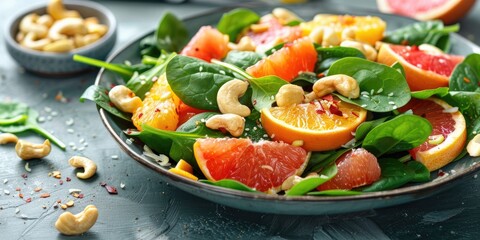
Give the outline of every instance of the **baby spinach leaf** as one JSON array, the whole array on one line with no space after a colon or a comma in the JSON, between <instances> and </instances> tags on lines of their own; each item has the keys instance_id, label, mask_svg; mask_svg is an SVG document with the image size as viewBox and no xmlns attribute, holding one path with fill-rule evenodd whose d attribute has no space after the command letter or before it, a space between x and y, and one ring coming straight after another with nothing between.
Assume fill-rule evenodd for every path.
<instances>
[{"instance_id":1,"label":"baby spinach leaf","mask_svg":"<svg viewBox=\"0 0 480 240\"><path fill-rule=\"evenodd\" d=\"M428 89L419 91L411 92L411 96L414 98L421 99L426 99L435 95L441 97L443 97L447 95L449 91L449 88L447 87L438 87L440 88L432 89Z\"/></svg>"},{"instance_id":2,"label":"baby spinach leaf","mask_svg":"<svg viewBox=\"0 0 480 240\"><path fill-rule=\"evenodd\" d=\"M130 89L134 92L136 96L140 97L142 100L145 98L145 94L150 90L154 83L154 79L159 78L165 71L167 64L176 56L176 52L168 55L162 55L158 62L158 64L149 70L143 73L139 74L134 74L131 79L126 82L126 87Z\"/></svg>"},{"instance_id":3,"label":"baby spinach leaf","mask_svg":"<svg viewBox=\"0 0 480 240\"><path fill-rule=\"evenodd\" d=\"M338 170L336 164L330 164L330 165L326 167L320 172L318 177L307 177L299 182L293 186L290 190L286 191L286 196L300 196L304 195L324 183L331 179L336 175Z\"/></svg>"},{"instance_id":4,"label":"baby spinach leaf","mask_svg":"<svg viewBox=\"0 0 480 240\"><path fill-rule=\"evenodd\" d=\"M389 118L387 117L382 117L384 118L380 118L369 121L366 121L360 124L357 128L355 133L355 137L356 141L360 141L364 139L367 134L374 128L384 122Z\"/></svg>"},{"instance_id":5,"label":"baby spinach leaf","mask_svg":"<svg viewBox=\"0 0 480 240\"><path fill-rule=\"evenodd\" d=\"M0 125L4 125L19 124L26 122L25 121L28 117L28 113L29 107L25 104L21 103L5 102L0 102Z\"/></svg>"},{"instance_id":6,"label":"baby spinach leaf","mask_svg":"<svg viewBox=\"0 0 480 240\"><path fill-rule=\"evenodd\" d=\"M156 37L154 32L153 34L145 37L140 41L139 46L140 50L140 54L143 56L149 56L156 57L160 55L161 53L157 46L156 41Z\"/></svg>"},{"instance_id":7,"label":"baby spinach leaf","mask_svg":"<svg viewBox=\"0 0 480 240\"><path fill-rule=\"evenodd\" d=\"M468 140L472 139L476 134L480 132L480 92L450 91L449 97L456 103L452 105L457 106L464 116L467 124L467 128Z\"/></svg>"},{"instance_id":8,"label":"baby spinach leaf","mask_svg":"<svg viewBox=\"0 0 480 240\"><path fill-rule=\"evenodd\" d=\"M108 95L108 89L102 86L96 85L90 85L84 92L81 96L79 100L81 101L79 102L84 102L85 100L89 100L94 102L99 106L108 112L122 119L130 122L131 120L131 114L123 112L119 110L111 104L111 102Z\"/></svg>"},{"instance_id":9,"label":"baby spinach leaf","mask_svg":"<svg viewBox=\"0 0 480 240\"><path fill-rule=\"evenodd\" d=\"M204 137L222 137L226 136L222 132L217 130L213 130L207 127L206 128L205 122L211 117L219 114L220 113L210 112L204 112L195 115L187 121L178 127L176 131L178 132L191 133L201 135Z\"/></svg>"},{"instance_id":10,"label":"baby spinach leaf","mask_svg":"<svg viewBox=\"0 0 480 240\"><path fill-rule=\"evenodd\" d=\"M251 10L244 8L237 8L224 14L217 25L217 29L222 33L228 35L231 42L235 42L237 40L237 36L242 32L242 30L254 23L258 22L260 20L260 16L256 13Z\"/></svg>"},{"instance_id":11,"label":"baby spinach leaf","mask_svg":"<svg viewBox=\"0 0 480 240\"><path fill-rule=\"evenodd\" d=\"M461 91L480 92L480 54L474 53L469 55L459 64L455 68L451 76L450 75L449 87L451 91Z\"/></svg>"},{"instance_id":12,"label":"baby spinach leaf","mask_svg":"<svg viewBox=\"0 0 480 240\"><path fill-rule=\"evenodd\" d=\"M439 20L434 21L417 22L395 30L387 33L383 40L385 42L397 44L410 45L418 45L426 43L436 46L447 53L450 49L449 33L456 32L459 30L459 25L444 26L443 22Z\"/></svg>"},{"instance_id":13,"label":"baby spinach leaf","mask_svg":"<svg viewBox=\"0 0 480 240\"><path fill-rule=\"evenodd\" d=\"M429 121L424 118L414 115L404 114L380 124L371 130L365 137L363 141L362 147L366 149L378 157L384 154L390 153L394 153L409 150L425 142L432 131L432 127Z\"/></svg>"},{"instance_id":14,"label":"baby spinach leaf","mask_svg":"<svg viewBox=\"0 0 480 240\"><path fill-rule=\"evenodd\" d=\"M290 83L293 84L300 86L306 91L312 91L312 87L314 83L318 80L318 78L315 73L307 72L301 72L297 77L293 79Z\"/></svg>"},{"instance_id":15,"label":"baby spinach leaf","mask_svg":"<svg viewBox=\"0 0 480 240\"><path fill-rule=\"evenodd\" d=\"M363 59L354 57L347 57L336 61L330 68L328 72L329 76L337 74L345 74L356 79L359 85L361 93L359 98L355 99L350 99L337 94L336 95L344 101L360 106L372 112L387 112L392 111L406 104L411 99L410 90L404 76L393 68Z\"/></svg>"},{"instance_id":16,"label":"baby spinach leaf","mask_svg":"<svg viewBox=\"0 0 480 240\"><path fill-rule=\"evenodd\" d=\"M265 56L269 56L271 55L282 48L284 48L282 47L286 44L282 42L283 43L280 43L272 47L264 52Z\"/></svg>"},{"instance_id":17,"label":"baby spinach leaf","mask_svg":"<svg viewBox=\"0 0 480 240\"><path fill-rule=\"evenodd\" d=\"M253 189L238 181L230 179L224 179L217 181L213 181L202 179L201 178L200 182L212 185L226 188L243 191L250 192L257 192L257 191Z\"/></svg>"},{"instance_id":18,"label":"baby spinach leaf","mask_svg":"<svg viewBox=\"0 0 480 240\"><path fill-rule=\"evenodd\" d=\"M338 158L355 147L359 146L361 142L356 142L352 147L348 148L342 148L335 150L328 151L322 152L312 152L311 156L307 165L306 169L303 173L315 172L326 167L337 160Z\"/></svg>"},{"instance_id":19,"label":"baby spinach leaf","mask_svg":"<svg viewBox=\"0 0 480 240\"><path fill-rule=\"evenodd\" d=\"M367 192L373 192L378 191L389 190L397 188L402 186L410 182L424 182L430 180L430 174L428 170L422 164L418 162L412 161L407 164L404 164L395 159L389 158L387 159L380 159L379 163L381 170L381 179L373 183L373 184L362 189L362 191Z\"/></svg>"},{"instance_id":20,"label":"baby spinach leaf","mask_svg":"<svg viewBox=\"0 0 480 240\"><path fill-rule=\"evenodd\" d=\"M158 50L164 50L168 52L179 52L187 44L189 35L186 27L184 23L178 19L175 15L170 12L166 12L162 17L159 23L155 33L155 39Z\"/></svg>"},{"instance_id":21,"label":"baby spinach leaf","mask_svg":"<svg viewBox=\"0 0 480 240\"><path fill-rule=\"evenodd\" d=\"M362 192L350 190L336 189L332 189L334 190L328 190L311 192L307 193L307 195L316 196L348 196L359 195L363 194Z\"/></svg>"},{"instance_id":22,"label":"baby spinach leaf","mask_svg":"<svg viewBox=\"0 0 480 240\"><path fill-rule=\"evenodd\" d=\"M399 62L395 62L392 66L391 64L391 68L395 69L396 70L400 73L405 77L406 77L405 69L403 67Z\"/></svg>"},{"instance_id":23,"label":"baby spinach leaf","mask_svg":"<svg viewBox=\"0 0 480 240\"><path fill-rule=\"evenodd\" d=\"M201 60L185 56L177 55L167 64L166 72L167 80L174 93L186 104L195 108L214 111L218 111L217 97L217 93L220 87L225 83L235 78L234 75L230 70L215 64L211 64Z\"/></svg>"},{"instance_id":24,"label":"baby spinach leaf","mask_svg":"<svg viewBox=\"0 0 480 240\"><path fill-rule=\"evenodd\" d=\"M19 133L24 132L29 130L33 131L46 138L59 147L63 150L65 150L66 146L63 142L53 135L48 131L42 128L37 122L38 116L39 116L38 112L30 108L26 105L22 103L12 102L6 103L0 103L0 110L8 109L12 111L8 113L1 113L2 117L8 116L7 120L10 119L18 119L19 115L23 120L24 116L28 117L22 121L17 121L12 124L5 125L1 124L0 127L0 131L4 132L13 133ZM16 116L13 114L21 114Z\"/></svg>"},{"instance_id":25,"label":"baby spinach leaf","mask_svg":"<svg viewBox=\"0 0 480 240\"><path fill-rule=\"evenodd\" d=\"M338 60L346 57L350 57L365 58L365 57L358 49L346 47L330 47L326 48L322 47L317 47L316 50L318 54L317 58L318 58L315 68L315 73L320 73L324 72L329 69L334 62Z\"/></svg>"},{"instance_id":26,"label":"baby spinach leaf","mask_svg":"<svg viewBox=\"0 0 480 240\"><path fill-rule=\"evenodd\" d=\"M252 102L254 107L258 112L265 108L270 108L275 100L275 96L282 85L288 84L288 82L278 77L271 75L273 76L267 76L259 78L253 78L249 79L250 86L251 86L253 91L252 94Z\"/></svg>"},{"instance_id":27,"label":"baby spinach leaf","mask_svg":"<svg viewBox=\"0 0 480 240\"><path fill-rule=\"evenodd\" d=\"M264 128L262 126L260 122L260 112L259 112L254 109L253 109L250 115L245 118L245 129L243 135L242 133L242 137L249 138L253 141L256 142L262 140L270 140L270 139Z\"/></svg>"},{"instance_id":28,"label":"baby spinach leaf","mask_svg":"<svg viewBox=\"0 0 480 240\"><path fill-rule=\"evenodd\" d=\"M253 65L262 59L262 55L258 53L249 51L239 51L233 50L228 53L224 60L224 62L235 65L236 66L240 68L245 69Z\"/></svg>"}]
</instances>

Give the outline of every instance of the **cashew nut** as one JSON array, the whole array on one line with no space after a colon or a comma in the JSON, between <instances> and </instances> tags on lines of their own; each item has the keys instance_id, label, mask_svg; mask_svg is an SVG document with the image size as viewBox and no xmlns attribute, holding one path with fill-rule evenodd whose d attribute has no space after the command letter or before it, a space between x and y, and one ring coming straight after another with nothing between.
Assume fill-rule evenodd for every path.
<instances>
[{"instance_id":1,"label":"cashew nut","mask_svg":"<svg viewBox=\"0 0 480 240\"><path fill-rule=\"evenodd\" d=\"M266 23L261 23L257 24L252 24L250 27L251 31L255 33L260 33L264 32L268 30L270 26Z\"/></svg>"},{"instance_id":2,"label":"cashew nut","mask_svg":"<svg viewBox=\"0 0 480 240\"><path fill-rule=\"evenodd\" d=\"M241 136L244 130L245 124L245 119L242 117L236 114L226 113L226 114L211 116L206 122L206 126L211 129L218 129L222 128L228 131L232 136L237 137Z\"/></svg>"},{"instance_id":3,"label":"cashew nut","mask_svg":"<svg viewBox=\"0 0 480 240\"><path fill-rule=\"evenodd\" d=\"M50 0L49 4L47 6L47 13L55 19L55 20L67 18L80 18L81 16L78 11L72 10L66 10L64 7L62 0Z\"/></svg>"},{"instance_id":4,"label":"cashew nut","mask_svg":"<svg viewBox=\"0 0 480 240\"><path fill-rule=\"evenodd\" d=\"M85 34L88 32L87 28L84 23L84 20L80 18L66 18L59 20L54 22L54 23L51 27L48 32L48 37L53 40L58 40L67 38L67 36L73 36L76 34Z\"/></svg>"},{"instance_id":5,"label":"cashew nut","mask_svg":"<svg viewBox=\"0 0 480 240\"><path fill-rule=\"evenodd\" d=\"M275 97L276 102L278 107L282 107L302 103L305 97L304 98L304 93L303 89L299 86L292 84L286 84L281 87Z\"/></svg>"},{"instance_id":6,"label":"cashew nut","mask_svg":"<svg viewBox=\"0 0 480 240\"><path fill-rule=\"evenodd\" d=\"M347 40L351 40L355 39L355 30L352 28L346 28L342 31L341 40L343 41Z\"/></svg>"},{"instance_id":7,"label":"cashew nut","mask_svg":"<svg viewBox=\"0 0 480 240\"><path fill-rule=\"evenodd\" d=\"M87 27L87 31L89 34L96 33L94 34L99 34L101 36L106 35L104 34L108 31L108 27L106 25L100 24L89 23L85 23L86 29Z\"/></svg>"},{"instance_id":8,"label":"cashew nut","mask_svg":"<svg viewBox=\"0 0 480 240\"><path fill-rule=\"evenodd\" d=\"M336 46L340 45L341 41L341 40L333 28L329 27L324 29L323 33L322 46L327 47L332 46Z\"/></svg>"},{"instance_id":9,"label":"cashew nut","mask_svg":"<svg viewBox=\"0 0 480 240\"><path fill-rule=\"evenodd\" d=\"M0 144L15 143L17 143L18 139L19 138L15 135L10 133L1 133L0 136Z\"/></svg>"},{"instance_id":10,"label":"cashew nut","mask_svg":"<svg viewBox=\"0 0 480 240\"><path fill-rule=\"evenodd\" d=\"M466 148L469 155L473 157L477 157L480 156L480 134L478 134L471 140L470 140Z\"/></svg>"},{"instance_id":11,"label":"cashew nut","mask_svg":"<svg viewBox=\"0 0 480 240\"><path fill-rule=\"evenodd\" d=\"M77 172L76 176L81 179L87 179L91 177L96 173L97 165L91 160L85 157L78 156L74 156L69 159L69 164L74 167L77 168L81 167L84 168L84 172Z\"/></svg>"},{"instance_id":12,"label":"cashew nut","mask_svg":"<svg viewBox=\"0 0 480 240\"><path fill-rule=\"evenodd\" d=\"M36 23L47 27L47 28L51 27L54 21L54 20L50 15L46 14L45 14L41 16L36 20Z\"/></svg>"},{"instance_id":13,"label":"cashew nut","mask_svg":"<svg viewBox=\"0 0 480 240\"><path fill-rule=\"evenodd\" d=\"M35 33L38 38L42 38L46 36L48 32L48 28L46 26L38 24L36 22L39 17L36 13L31 13L22 18L21 23L20 21L19 27L20 31L26 33L31 33L29 32Z\"/></svg>"},{"instance_id":14,"label":"cashew nut","mask_svg":"<svg viewBox=\"0 0 480 240\"><path fill-rule=\"evenodd\" d=\"M137 108L142 106L142 100L131 91L130 89L123 85L118 85L114 87L109 91L109 97L111 102L119 109L124 112L133 113Z\"/></svg>"},{"instance_id":15,"label":"cashew nut","mask_svg":"<svg viewBox=\"0 0 480 240\"><path fill-rule=\"evenodd\" d=\"M246 106L241 104L238 98L244 95L247 90L248 86L248 82L236 79L229 81L222 85L219 90L217 94L217 102L219 109L221 113L231 113L236 114L243 117L250 115L250 109Z\"/></svg>"},{"instance_id":16,"label":"cashew nut","mask_svg":"<svg viewBox=\"0 0 480 240\"><path fill-rule=\"evenodd\" d=\"M70 212L65 212L60 215L57 220L55 224L56 229L61 233L65 235L78 235L86 232L95 224L98 217L98 212L97 208L93 205L87 205L83 211L75 215Z\"/></svg>"},{"instance_id":17,"label":"cashew nut","mask_svg":"<svg viewBox=\"0 0 480 240\"><path fill-rule=\"evenodd\" d=\"M276 8L272 10L272 15L279 20L282 24L286 24L291 22L294 21L302 21L300 20L302 19L292 12L284 8Z\"/></svg>"},{"instance_id":18,"label":"cashew nut","mask_svg":"<svg viewBox=\"0 0 480 240\"><path fill-rule=\"evenodd\" d=\"M248 36L243 36L239 41L237 44L231 43L228 44L229 48L233 50L244 51L254 51L256 50L256 46L252 39Z\"/></svg>"},{"instance_id":19,"label":"cashew nut","mask_svg":"<svg viewBox=\"0 0 480 240\"><path fill-rule=\"evenodd\" d=\"M37 158L42 158L46 156L50 153L51 149L51 145L49 139L45 140L43 144L35 144L22 140L18 140L16 144L15 149L17 154L21 159L26 160Z\"/></svg>"},{"instance_id":20,"label":"cashew nut","mask_svg":"<svg viewBox=\"0 0 480 240\"><path fill-rule=\"evenodd\" d=\"M74 49L75 48L74 41L71 39L62 39L55 41L44 46L42 50L46 52L67 52Z\"/></svg>"},{"instance_id":21,"label":"cashew nut","mask_svg":"<svg viewBox=\"0 0 480 240\"><path fill-rule=\"evenodd\" d=\"M43 50L44 47L51 43L51 40L47 38L39 39L37 41L37 38L36 33L32 32L30 32L26 34L21 42L21 45L28 48L35 50Z\"/></svg>"},{"instance_id":22,"label":"cashew nut","mask_svg":"<svg viewBox=\"0 0 480 240\"><path fill-rule=\"evenodd\" d=\"M340 45L340 46L345 47L349 47L354 48L360 51L367 59L371 61L375 61L377 57L377 51L371 45L352 40L344 40Z\"/></svg>"},{"instance_id":23,"label":"cashew nut","mask_svg":"<svg viewBox=\"0 0 480 240\"><path fill-rule=\"evenodd\" d=\"M322 43L323 39L324 32L324 28L322 27L315 27L311 32L309 35L309 37L313 42L318 43Z\"/></svg>"},{"instance_id":24,"label":"cashew nut","mask_svg":"<svg viewBox=\"0 0 480 240\"><path fill-rule=\"evenodd\" d=\"M313 86L313 90L317 97L321 97L336 91L342 95L349 98L358 98L360 93L360 89L357 81L353 78L347 75L341 74L337 74L322 78L315 82Z\"/></svg>"},{"instance_id":25,"label":"cashew nut","mask_svg":"<svg viewBox=\"0 0 480 240\"><path fill-rule=\"evenodd\" d=\"M75 46L78 47L82 47L90 44L96 41L101 37L99 34L93 33L92 34L80 35L75 35L74 40Z\"/></svg>"}]
</instances>

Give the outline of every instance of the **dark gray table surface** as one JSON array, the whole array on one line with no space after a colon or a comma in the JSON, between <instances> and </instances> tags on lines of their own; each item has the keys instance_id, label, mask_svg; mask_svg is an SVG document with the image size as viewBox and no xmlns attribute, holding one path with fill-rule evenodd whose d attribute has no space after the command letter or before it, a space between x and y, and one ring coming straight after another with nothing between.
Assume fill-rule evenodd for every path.
<instances>
[{"instance_id":1,"label":"dark gray table surface","mask_svg":"<svg viewBox=\"0 0 480 240\"><path fill-rule=\"evenodd\" d=\"M93 83L96 73L92 72L73 77L56 79L40 77L24 72L8 55L1 38L0 46L0 101L11 100L25 102L38 111L47 120L40 125L53 132L66 143L77 146L76 151L69 146L65 152L54 147L52 153L44 159L30 161L31 172L25 172L25 163L16 156L12 145L0 145L0 239L210 239L417 239L477 239L480 234L480 181L475 176L451 189L432 197L404 205L349 214L316 216L291 216L255 213L222 206L190 195L160 181L157 174L134 161L119 148L103 126L93 103L79 103L77 99L86 87ZM119 22L117 49L137 36L153 29L163 11L169 10L182 17L192 15L230 2L212 1L194 1L188 4L170 5L154 1L143 2L111 1L100 1L113 11ZM68 237L59 234L54 227L55 220L64 210L53 207L58 199L64 201L75 200L75 206L67 210L75 213L80 212L87 204L95 204L99 210L99 218L93 228L82 236ZM93 179L85 181L77 179L74 171L66 161L73 155L83 155L94 159L98 165L97 175ZM461 23L462 29L460 34L480 44L480 7L477 3L474 10ZM4 28L5 18L26 5L48 0L0 1L0 25ZM375 9L375 1L322 1L326 4L349 4L357 7ZM118 195L109 195L99 182L105 182L118 188ZM84 195L82 199L73 198L67 190L74 188L81 189ZM22 134L21 137L38 143L42 138L34 134ZM47 175L56 169L62 173L63 184L57 179ZM65 103L57 102L54 97L60 92L70 101ZM52 195L48 198L39 198L44 191ZM19 198L17 188L21 189L25 199ZM32 191L38 186L44 189L39 193ZM71 119L75 120L73 125L66 124ZM32 198L31 203L26 203L26 198ZM120 188L121 183L125 185L124 189ZM72 181L66 182L68 176Z\"/></svg>"}]
</instances>

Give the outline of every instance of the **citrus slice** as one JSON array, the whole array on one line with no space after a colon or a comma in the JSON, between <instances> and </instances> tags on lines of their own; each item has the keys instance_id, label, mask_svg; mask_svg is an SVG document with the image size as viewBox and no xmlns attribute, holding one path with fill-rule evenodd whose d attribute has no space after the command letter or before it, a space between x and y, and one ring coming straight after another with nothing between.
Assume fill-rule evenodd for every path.
<instances>
[{"instance_id":1,"label":"citrus slice","mask_svg":"<svg viewBox=\"0 0 480 240\"><path fill-rule=\"evenodd\" d=\"M463 56L458 56L424 51L415 46L392 45L383 43L378 53L377 62L389 65L399 62L405 70L407 83L412 91L438 88L439 87L448 87L449 83L449 78L456 65L463 61Z\"/></svg>"},{"instance_id":2,"label":"citrus slice","mask_svg":"<svg viewBox=\"0 0 480 240\"><path fill-rule=\"evenodd\" d=\"M136 109L132 116L132 121L136 128L141 131L142 124L146 124L155 128L174 131L178 125L179 119L177 112L177 107L178 103L175 98L173 93L166 79L165 75L161 75L155 82L143 101L143 106Z\"/></svg>"},{"instance_id":3,"label":"citrus slice","mask_svg":"<svg viewBox=\"0 0 480 240\"><path fill-rule=\"evenodd\" d=\"M256 52L263 52L273 47L278 44L287 42L291 42L297 39L302 37L302 33L301 29L297 26L283 26L276 18L271 15L268 15L261 18L258 24L253 25L250 29L246 34L252 41L256 47Z\"/></svg>"},{"instance_id":4,"label":"citrus slice","mask_svg":"<svg viewBox=\"0 0 480 240\"><path fill-rule=\"evenodd\" d=\"M376 157L366 150L362 148L354 149L342 155L336 162L337 168L338 168L337 173L332 179L317 187L317 190L321 191L335 189L339 189L350 190L354 188L372 184L380 178L381 174L381 170Z\"/></svg>"},{"instance_id":5,"label":"citrus slice","mask_svg":"<svg viewBox=\"0 0 480 240\"><path fill-rule=\"evenodd\" d=\"M197 139L194 145L194 152L195 158L201 170L207 179L214 181L225 179L233 179L259 191L269 193L275 193L280 191L282 183L289 177L295 175L300 175L306 166L309 155L303 148L294 146L284 143L268 141L263 141L254 143L249 139L223 138L208 138L204 139Z\"/></svg>"},{"instance_id":6,"label":"citrus slice","mask_svg":"<svg viewBox=\"0 0 480 240\"><path fill-rule=\"evenodd\" d=\"M422 21L427 20L439 19L448 24L456 22L467 14L475 2L475 0L441 0L429 1L407 0L377 0L377 6L381 12L401 15L411 17Z\"/></svg>"},{"instance_id":7,"label":"citrus slice","mask_svg":"<svg viewBox=\"0 0 480 240\"><path fill-rule=\"evenodd\" d=\"M342 35L342 34L346 29L351 30L356 34L354 40L368 43L371 45L375 45L376 42L382 39L386 28L386 24L380 17L366 16L335 15L329 14L317 14L312 21L303 23L300 26L303 31L303 35L308 35L316 28L333 28L340 40Z\"/></svg>"},{"instance_id":8,"label":"citrus slice","mask_svg":"<svg viewBox=\"0 0 480 240\"><path fill-rule=\"evenodd\" d=\"M352 133L365 120L367 112L363 108L344 102L332 99L325 98L320 100L316 100L310 103L287 106L288 107L273 107L269 109L263 109L261 115L262 125L269 136L278 141L282 141L291 144L295 142L301 144L303 148L309 151L323 151L336 149L347 143L354 138Z\"/></svg>"},{"instance_id":9,"label":"citrus slice","mask_svg":"<svg viewBox=\"0 0 480 240\"><path fill-rule=\"evenodd\" d=\"M456 158L462 151L466 143L466 125L464 117L459 111L442 100L434 98L430 98L425 100L413 99L405 106L400 109L400 111L406 111L411 109L415 115L421 116L425 118L432 124L433 130L428 140L419 146L409 151L412 157L426 166L429 171L434 171L446 165Z\"/></svg>"},{"instance_id":10,"label":"citrus slice","mask_svg":"<svg viewBox=\"0 0 480 240\"><path fill-rule=\"evenodd\" d=\"M212 59L220 59L224 58L227 54L229 50L228 46L229 40L228 35L225 35L210 26L202 26L195 35L180 53L182 55L198 58L209 62Z\"/></svg>"},{"instance_id":11,"label":"citrus slice","mask_svg":"<svg viewBox=\"0 0 480 240\"><path fill-rule=\"evenodd\" d=\"M284 47L278 50L271 55L258 62L254 65L247 68L246 71L251 75L257 78L270 75L274 75L288 81L292 80L302 72L313 72L317 58L317 53L312 42L307 38L302 38L290 43L285 44Z\"/></svg>"}]
</instances>

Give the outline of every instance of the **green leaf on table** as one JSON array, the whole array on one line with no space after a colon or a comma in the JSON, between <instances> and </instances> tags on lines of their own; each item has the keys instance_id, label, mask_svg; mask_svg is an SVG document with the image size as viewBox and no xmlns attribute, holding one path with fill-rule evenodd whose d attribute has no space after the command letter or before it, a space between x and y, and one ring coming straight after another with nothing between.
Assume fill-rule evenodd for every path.
<instances>
[{"instance_id":1,"label":"green leaf on table","mask_svg":"<svg viewBox=\"0 0 480 240\"><path fill-rule=\"evenodd\" d=\"M461 91L476 92L480 92L480 54L476 53L472 53L466 57L463 61L456 66L450 77L449 84L449 89L452 91Z\"/></svg>"},{"instance_id":2,"label":"green leaf on table","mask_svg":"<svg viewBox=\"0 0 480 240\"><path fill-rule=\"evenodd\" d=\"M317 62L315 68L315 73L322 73L329 69L332 64L336 61L343 58L348 57L355 57L364 59L366 57L358 49L347 47L317 47L316 50L318 54L317 58Z\"/></svg>"},{"instance_id":3,"label":"green leaf on table","mask_svg":"<svg viewBox=\"0 0 480 240\"><path fill-rule=\"evenodd\" d=\"M249 192L257 192L257 191L253 189L238 181L230 179L225 179L217 181L213 181L201 179L200 182L216 186L221 187L237 190Z\"/></svg>"},{"instance_id":4,"label":"green leaf on table","mask_svg":"<svg viewBox=\"0 0 480 240\"><path fill-rule=\"evenodd\" d=\"M261 17L256 13L251 10L244 8L237 8L233 10L223 14L220 20L217 25L217 29L222 33L228 35L231 42L235 42L239 34L247 27L259 21Z\"/></svg>"},{"instance_id":5,"label":"green leaf on table","mask_svg":"<svg viewBox=\"0 0 480 240\"><path fill-rule=\"evenodd\" d=\"M317 177L318 176L307 177L296 184L290 189L286 192L285 196L300 196L304 195L326 182L333 178L337 173L338 169L336 164L330 164L330 165L326 167L319 172L319 176Z\"/></svg>"},{"instance_id":6,"label":"green leaf on table","mask_svg":"<svg viewBox=\"0 0 480 240\"><path fill-rule=\"evenodd\" d=\"M189 34L185 24L174 15L170 12L166 12L161 18L156 30L155 35L155 40L158 50L164 50L168 52L179 52L187 43L189 39Z\"/></svg>"},{"instance_id":7,"label":"green leaf on table","mask_svg":"<svg viewBox=\"0 0 480 240\"><path fill-rule=\"evenodd\" d=\"M111 102L108 95L108 89L102 86L96 85L90 85L84 92L79 99L81 103L82 102L86 101L84 100L89 100L94 102L103 109L117 117L118 117L126 121L131 121L131 114L123 112L119 110L111 104Z\"/></svg>"},{"instance_id":8,"label":"green leaf on table","mask_svg":"<svg viewBox=\"0 0 480 240\"><path fill-rule=\"evenodd\" d=\"M227 55L224 60L224 62L235 65L236 66L242 69L245 69L253 65L262 59L262 55L258 53L249 51L243 51L231 50Z\"/></svg>"},{"instance_id":9,"label":"green leaf on table","mask_svg":"<svg viewBox=\"0 0 480 240\"><path fill-rule=\"evenodd\" d=\"M363 59L355 57L347 57L336 61L330 68L328 72L329 76L337 74L344 74L352 77L357 80L361 92L359 98L354 99L350 99L338 94L336 94L341 100L360 106L367 110L374 112L389 112L405 105L411 99L409 87L403 75L396 70L388 66Z\"/></svg>"},{"instance_id":10,"label":"green leaf on table","mask_svg":"<svg viewBox=\"0 0 480 240\"><path fill-rule=\"evenodd\" d=\"M378 125L368 132L363 141L362 146L364 148L378 157L384 154L393 153L409 150L420 145L427 140L432 131L432 127L429 121L419 116L408 114L403 114Z\"/></svg>"},{"instance_id":11,"label":"green leaf on table","mask_svg":"<svg viewBox=\"0 0 480 240\"><path fill-rule=\"evenodd\" d=\"M7 125L23 123L27 120L28 116L29 107L25 104L21 103L4 102L0 102L0 125Z\"/></svg>"},{"instance_id":12,"label":"green leaf on table","mask_svg":"<svg viewBox=\"0 0 480 240\"><path fill-rule=\"evenodd\" d=\"M421 99L426 99L433 96L443 97L447 95L449 92L449 88L447 87L440 87L438 88L432 89L428 89L424 90L411 92L411 96L414 98Z\"/></svg>"}]
</instances>

